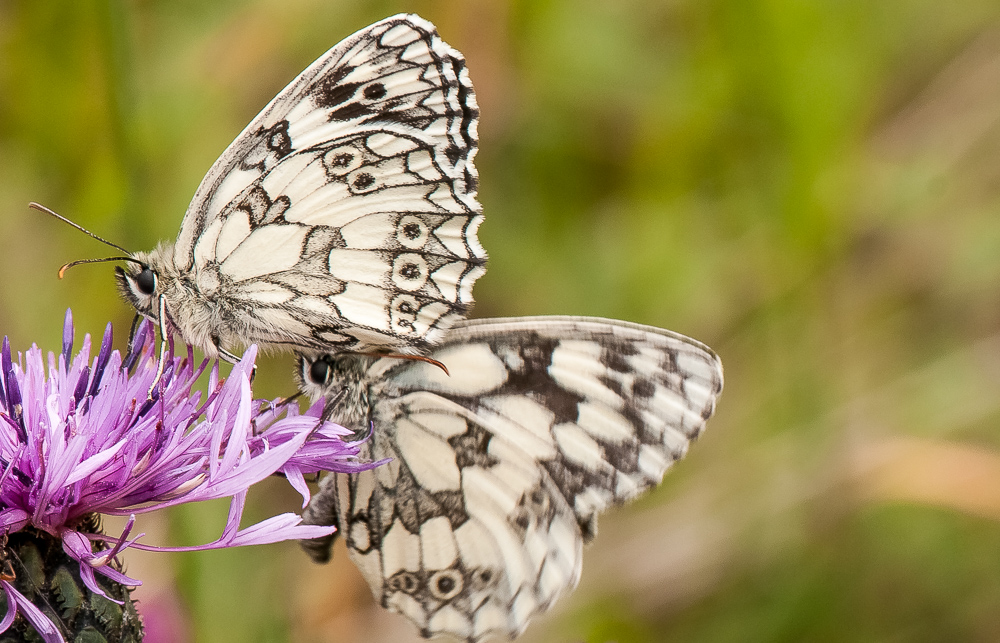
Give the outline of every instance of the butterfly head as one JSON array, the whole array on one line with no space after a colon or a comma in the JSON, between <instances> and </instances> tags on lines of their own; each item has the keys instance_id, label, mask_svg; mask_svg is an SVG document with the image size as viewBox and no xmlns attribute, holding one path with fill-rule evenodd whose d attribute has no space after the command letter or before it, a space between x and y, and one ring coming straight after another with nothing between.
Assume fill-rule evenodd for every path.
<instances>
[{"instance_id":1,"label":"butterfly head","mask_svg":"<svg viewBox=\"0 0 1000 643\"><path fill-rule=\"evenodd\" d=\"M329 399L337 395L342 388L355 387L364 379L367 368L372 360L369 356L351 353L331 354L308 357L299 354L297 376L301 389L314 400L323 397Z\"/></svg>"},{"instance_id":2,"label":"butterfly head","mask_svg":"<svg viewBox=\"0 0 1000 643\"><path fill-rule=\"evenodd\" d=\"M159 272L152 261L149 253L136 253L133 260L128 262L125 266L120 266L115 269L116 276L121 294L136 310L141 315L153 318L157 316L157 300L162 293Z\"/></svg>"},{"instance_id":3,"label":"butterfly head","mask_svg":"<svg viewBox=\"0 0 1000 643\"><path fill-rule=\"evenodd\" d=\"M367 377L369 368L374 358L370 356L351 353L343 353L331 355L307 356L299 355L296 375L300 389L314 400L323 398L333 405L332 418L345 426L354 430L363 431L367 429L368 406L369 395Z\"/></svg>"}]
</instances>

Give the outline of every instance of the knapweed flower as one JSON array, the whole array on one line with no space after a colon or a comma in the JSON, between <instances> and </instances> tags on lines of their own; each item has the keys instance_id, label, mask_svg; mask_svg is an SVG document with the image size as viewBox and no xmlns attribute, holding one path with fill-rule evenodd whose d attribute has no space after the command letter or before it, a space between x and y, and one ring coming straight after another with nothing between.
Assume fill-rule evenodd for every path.
<instances>
[{"instance_id":1,"label":"knapweed flower","mask_svg":"<svg viewBox=\"0 0 1000 643\"><path fill-rule=\"evenodd\" d=\"M160 377L152 326L145 322L137 331L132 351L124 357L111 349L112 333L109 323L97 356L91 362L89 334L78 354L72 355L73 325L68 311L61 354L44 354L35 346L15 358L5 337L0 355L0 525L3 541L30 533L61 544L62 552L79 565L79 577L92 594L123 603L105 594L94 573L126 587L141 584L122 573L118 555L129 547L169 551L208 549L320 537L334 531L332 527L304 525L296 513L281 514L241 530L239 526L248 487L273 474L283 474L309 500L303 474L321 469L350 472L373 466L356 461L357 446L341 440L350 432L334 424L320 421L319 406L300 415L295 405L264 404L252 398L250 382L257 349L251 347L225 380L220 380L217 363L211 372L206 395L192 389L208 362L196 364L190 348L186 357L167 356ZM137 542L141 535L131 537L136 514L183 503L225 497L232 498L227 523L219 540L199 546L178 548L155 547ZM61 641L71 633L61 594L58 607L43 599L34 601L14 587L19 568L0 558L0 582L8 608L0 623L0 632L8 629L19 612L45 641ZM96 533L98 514L129 516L124 532L116 538ZM15 554L8 545L3 554Z\"/></svg>"}]
</instances>

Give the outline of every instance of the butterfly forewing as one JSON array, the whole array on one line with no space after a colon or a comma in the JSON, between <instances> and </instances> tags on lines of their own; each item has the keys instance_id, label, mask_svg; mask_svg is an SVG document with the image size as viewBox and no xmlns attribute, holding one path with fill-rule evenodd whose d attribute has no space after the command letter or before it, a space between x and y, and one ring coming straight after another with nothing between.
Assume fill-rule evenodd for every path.
<instances>
[{"instance_id":1,"label":"butterfly forewing","mask_svg":"<svg viewBox=\"0 0 1000 643\"><path fill-rule=\"evenodd\" d=\"M664 473L704 427L722 387L722 369L717 357L705 345L668 331L618 321L565 317L460 321L430 356L448 367L450 376L433 364L386 359L370 361L364 375L340 371L321 392L338 397L332 417L361 432L373 426L366 448L371 458L393 458L390 464L359 475L329 477L307 511L307 520L321 523L334 505L351 554L382 604L411 618L426 636L446 632L474 640L494 633L517 635L532 615L543 610L579 579L583 544L595 535L597 514L609 506L622 503L660 482ZM321 390L305 378L306 388L317 395Z\"/></svg>"},{"instance_id":2,"label":"butterfly forewing","mask_svg":"<svg viewBox=\"0 0 1000 643\"><path fill-rule=\"evenodd\" d=\"M169 315L187 341L197 344L286 344L306 350L335 352L343 350L413 352L425 349L472 306L472 284L484 271L486 255L476 236L483 215L476 199L478 177L472 161L477 149L478 109L463 57L439 38L432 25L416 16L400 15L372 25L338 44L291 83L242 132L210 169L189 207L175 245L143 256L159 275ZM133 287L131 299L142 309L149 304Z\"/></svg>"}]
</instances>

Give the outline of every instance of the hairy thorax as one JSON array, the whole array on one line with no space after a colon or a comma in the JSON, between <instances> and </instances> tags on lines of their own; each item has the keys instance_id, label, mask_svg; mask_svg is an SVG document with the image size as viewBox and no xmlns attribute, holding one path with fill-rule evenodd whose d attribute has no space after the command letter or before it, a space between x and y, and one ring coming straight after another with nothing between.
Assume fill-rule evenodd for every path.
<instances>
[{"instance_id":1,"label":"hairy thorax","mask_svg":"<svg viewBox=\"0 0 1000 643\"><path fill-rule=\"evenodd\" d=\"M218 348L229 350L262 340L252 328L249 304L237 305L222 279L216 266L178 268L174 262L173 244L162 244L149 253L136 253L135 258L149 265L157 276L156 294L143 299L139 292L139 302L130 297L138 310L152 318L158 318L158 295L163 294L168 323L187 343L200 349L210 358L218 357Z\"/></svg>"}]
</instances>

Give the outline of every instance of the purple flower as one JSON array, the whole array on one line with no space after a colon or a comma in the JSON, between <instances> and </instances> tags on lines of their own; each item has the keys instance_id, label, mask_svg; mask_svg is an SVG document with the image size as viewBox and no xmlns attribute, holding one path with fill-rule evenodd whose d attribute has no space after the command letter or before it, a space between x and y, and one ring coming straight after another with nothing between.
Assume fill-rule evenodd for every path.
<instances>
[{"instance_id":1,"label":"purple flower","mask_svg":"<svg viewBox=\"0 0 1000 643\"><path fill-rule=\"evenodd\" d=\"M197 550L315 538L331 533L333 527L302 525L298 514L284 513L240 530L239 526L249 486L273 474L282 472L308 503L304 474L318 469L351 472L374 466L356 461L357 445L342 441L348 430L319 419L320 405L300 415L295 405L262 404L252 398L250 380L257 348L251 347L223 382L219 377L217 364L210 373L207 397L191 389L209 362L196 365L190 347L185 358L169 355L158 382L152 325L145 322L138 330L134 350L124 358L111 349L112 331L109 323L97 357L90 361L91 337L86 335L80 352L72 356L73 330L71 315L67 311L62 352L46 356L35 346L14 359L6 337L0 352L0 526L7 535L30 527L61 540L63 550L80 565L80 575L89 590L106 597L94 578L95 571L124 586L142 584L119 571L116 555L130 547L163 551ZM223 497L232 498L227 523L219 540L199 546L171 548L143 545L130 536L137 514L182 503ZM63 641L57 627L13 586L6 574L0 574L0 583L7 597L8 611L0 623L0 632L10 626L16 613L22 614L46 641ZM125 529L118 539L88 532L93 513L130 516Z\"/></svg>"}]
</instances>

